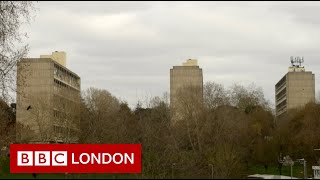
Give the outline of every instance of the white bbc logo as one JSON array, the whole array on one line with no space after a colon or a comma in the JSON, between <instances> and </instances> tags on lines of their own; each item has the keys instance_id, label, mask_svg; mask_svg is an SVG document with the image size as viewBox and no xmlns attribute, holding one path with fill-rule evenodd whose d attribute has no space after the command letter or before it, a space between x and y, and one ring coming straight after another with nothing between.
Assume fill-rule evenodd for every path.
<instances>
[{"instance_id":1,"label":"white bbc logo","mask_svg":"<svg viewBox=\"0 0 320 180\"><path fill-rule=\"evenodd\" d=\"M67 166L67 151L17 151L17 165L20 166Z\"/></svg>"}]
</instances>

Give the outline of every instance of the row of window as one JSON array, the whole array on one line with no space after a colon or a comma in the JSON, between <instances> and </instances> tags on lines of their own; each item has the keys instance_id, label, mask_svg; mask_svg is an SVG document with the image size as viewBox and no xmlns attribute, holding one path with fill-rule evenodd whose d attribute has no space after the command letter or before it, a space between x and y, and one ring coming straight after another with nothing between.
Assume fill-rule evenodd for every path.
<instances>
[{"instance_id":1,"label":"row of window","mask_svg":"<svg viewBox=\"0 0 320 180\"><path fill-rule=\"evenodd\" d=\"M278 114L285 110L286 110L287 106L286 105L277 110L277 112Z\"/></svg>"},{"instance_id":2,"label":"row of window","mask_svg":"<svg viewBox=\"0 0 320 180\"><path fill-rule=\"evenodd\" d=\"M285 85L286 79L286 75L276 84L276 88L277 90L281 88L282 86L283 88L284 83Z\"/></svg>"},{"instance_id":3,"label":"row of window","mask_svg":"<svg viewBox=\"0 0 320 180\"><path fill-rule=\"evenodd\" d=\"M77 136L79 131L77 130L71 129L73 128L68 128L61 126L54 125L53 127L55 135L56 134L63 134L63 136L68 136L68 135L72 137L73 136Z\"/></svg>"},{"instance_id":4,"label":"row of window","mask_svg":"<svg viewBox=\"0 0 320 180\"><path fill-rule=\"evenodd\" d=\"M283 107L284 106L286 106L287 102L287 100L284 100L284 101L277 105L276 108L279 109Z\"/></svg>"},{"instance_id":5,"label":"row of window","mask_svg":"<svg viewBox=\"0 0 320 180\"><path fill-rule=\"evenodd\" d=\"M70 77L74 79L78 79L77 78L76 76L65 69L61 67L56 64L54 66L56 71L57 69L58 73L69 76Z\"/></svg>"},{"instance_id":6,"label":"row of window","mask_svg":"<svg viewBox=\"0 0 320 180\"><path fill-rule=\"evenodd\" d=\"M54 90L57 91L58 89L62 89L71 90L75 92L73 93L78 93L78 90L77 90L66 84L56 79L54 79Z\"/></svg>"},{"instance_id":7,"label":"row of window","mask_svg":"<svg viewBox=\"0 0 320 180\"><path fill-rule=\"evenodd\" d=\"M286 92L286 88L284 88L280 93L276 95L276 99L279 100L284 96L285 96Z\"/></svg>"},{"instance_id":8,"label":"row of window","mask_svg":"<svg viewBox=\"0 0 320 180\"><path fill-rule=\"evenodd\" d=\"M76 101L76 99L71 100L71 99L64 97L66 96L57 95L59 94L54 94L53 99L54 97L54 103L57 108L65 108L66 106L71 107L77 106L79 105L79 101ZM78 95L79 97L79 94Z\"/></svg>"},{"instance_id":9,"label":"row of window","mask_svg":"<svg viewBox=\"0 0 320 180\"><path fill-rule=\"evenodd\" d=\"M53 110L53 116L57 123L58 122L64 122L64 120L68 119L69 123L73 124L77 124L79 120L79 108L75 109L69 109L71 110L64 111L65 109L62 110L56 109Z\"/></svg>"},{"instance_id":10,"label":"row of window","mask_svg":"<svg viewBox=\"0 0 320 180\"><path fill-rule=\"evenodd\" d=\"M58 126L54 126L54 133L63 133L63 129L65 128Z\"/></svg>"},{"instance_id":11,"label":"row of window","mask_svg":"<svg viewBox=\"0 0 320 180\"><path fill-rule=\"evenodd\" d=\"M55 110L52 111L54 111L53 115L54 113L54 118L63 119L67 118L66 117L66 113Z\"/></svg>"},{"instance_id":12,"label":"row of window","mask_svg":"<svg viewBox=\"0 0 320 180\"><path fill-rule=\"evenodd\" d=\"M63 68L62 68L59 66L55 64L54 72L54 76L57 77L62 80L66 82L67 82L73 86L77 87L79 88L80 86L78 77L77 77Z\"/></svg>"}]
</instances>

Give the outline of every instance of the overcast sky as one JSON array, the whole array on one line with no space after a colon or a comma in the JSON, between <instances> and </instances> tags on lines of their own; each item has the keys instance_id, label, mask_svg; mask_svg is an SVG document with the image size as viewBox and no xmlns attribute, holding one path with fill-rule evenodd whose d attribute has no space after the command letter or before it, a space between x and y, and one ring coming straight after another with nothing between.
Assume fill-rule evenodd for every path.
<instances>
[{"instance_id":1,"label":"overcast sky","mask_svg":"<svg viewBox=\"0 0 320 180\"><path fill-rule=\"evenodd\" d=\"M213 81L220 83L228 87L234 83L247 85L253 82L263 88L266 98L274 104L274 85L288 70L290 63L290 56L304 56L306 70L313 71L316 77L316 93L320 78L320 2L314 2L93 2L39 2L35 5L38 9L34 21L27 27L30 49L29 57L37 57L41 54L49 54L53 51L65 51L67 55L67 67L80 76L83 90L93 87L106 89L114 95L126 101L132 107L146 96L161 96L165 92L169 92L169 71L172 66L179 65L188 58L198 59L198 63L203 70L204 82Z\"/></svg>"}]
</instances>

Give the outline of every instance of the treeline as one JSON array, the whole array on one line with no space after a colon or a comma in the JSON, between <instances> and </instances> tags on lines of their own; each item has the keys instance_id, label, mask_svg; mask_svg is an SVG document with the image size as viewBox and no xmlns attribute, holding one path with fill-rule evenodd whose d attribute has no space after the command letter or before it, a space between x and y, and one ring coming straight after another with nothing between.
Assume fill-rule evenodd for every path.
<instances>
[{"instance_id":1,"label":"treeline","mask_svg":"<svg viewBox=\"0 0 320 180\"><path fill-rule=\"evenodd\" d=\"M220 84L209 82L204 85L204 101L201 106L197 101L196 96L192 96L193 93L181 94L181 105L184 110L181 120L172 124L167 94L162 98L156 97L145 103L143 108L140 102L132 111L125 102L122 102L107 91L93 88L86 91L83 95L81 127L81 143L141 143L143 148L143 174L139 177L158 178L212 178L242 178L248 175L249 167L255 165L263 165L267 171L269 166L277 166L280 174L282 167L278 160L280 156L290 155L293 159L302 158L307 159L309 171L311 171L311 166L317 163L317 155L313 149L320 147L319 129L320 115L320 106L315 104L309 104L303 109L290 111L288 116L276 121L270 104L264 97L262 89L253 85L247 86L235 85L227 89Z\"/></svg>"},{"instance_id":2,"label":"treeline","mask_svg":"<svg viewBox=\"0 0 320 180\"><path fill-rule=\"evenodd\" d=\"M211 178L211 163L214 178L234 178L246 176L246 167L252 162L256 160L252 155L258 144L271 134L273 116L264 97L261 89L253 87L234 86L226 91L221 84L207 83L204 87L204 107L197 103L197 98L192 92L185 95L181 93L181 104L184 109L182 120L172 124L170 116L171 115L167 96L162 98L156 97L146 104L147 108L143 108L138 104L134 110L130 110L127 104L120 101L105 90L91 88L84 93L81 120L81 143L141 143L143 148L143 176L151 178Z\"/></svg>"},{"instance_id":3,"label":"treeline","mask_svg":"<svg viewBox=\"0 0 320 180\"><path fill-rule=\"evenodd\" d=\"M228 88L213 82L209 82L204 85L204 102L197 101L197 97L191 92L179 95L181 107L183 111L179 121L172 123L168 93L161 97L155 97L143 103L139 102L134 109L130 109L127 103L120 100L106 90L93 88L87 89L82 95L80 121L80 143L141 143L143 148L142 173L136 176L140 178L212 178L243 178L249 174L250 167L260 165L266 169L277 166L280 174L283 168L279 162L279 158L288 155L293 159L306 158L308 167L308 175L312 174L311 166L318 163L320 155L315 149L320 148L320 105L312 103L308 104L303 108L289 111L288 115L280 119L275 119L270 103L266 101L262 89L253 85L248 86L236 85ZM1 147L8 146L14 136L14 123L15 114L7 104L1 103L0 119L0 142Z\"/></svg>"}]
</instances>

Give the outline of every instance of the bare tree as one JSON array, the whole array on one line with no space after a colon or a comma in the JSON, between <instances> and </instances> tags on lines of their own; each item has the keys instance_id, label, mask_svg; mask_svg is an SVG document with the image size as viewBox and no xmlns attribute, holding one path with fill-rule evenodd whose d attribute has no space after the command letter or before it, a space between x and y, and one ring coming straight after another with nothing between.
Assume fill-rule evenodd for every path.
<instances>
[{"instance_id":1,"label":"bare tree","mask_svg":"<svg viewBox=\"0 0 320 180\"><path fill-rule=\"evenodd\" d=\"M85 114L87 119L82 119L81 123L83 128L81 128L86 137L82 136L83 140L87 142L94 143L102 143L106 142L110 143L117 140L118 135L117 130L118 132L117 122L115 121L115 117L117 113L120 109L120 104L119 100L106 90L93 88L88 88L83 94L83 99L84 105L81 109L86 108Z\"/></svg>"},{"instance_id":2,"label":"bare tree","mask_svg":"<svg viewBox=\"0 0 320 180\"><path fill-rule=\"evenodd\" d=\"M191 86L185 86L178 89L176 101L177 101L175 107L172 108L173 113L173 117L174 123L177 122L181 124L182 122L182 126L186 125L186 129L189 141L190 144L194 152L199 151L201 151L200 134L200 129L201 125L200 121L203 110L203 97L202 88L195 86L189 85Z\"/></svg>"},{"instance_id":3,"label":"bare tree","mask_svg":"<svg viewBox=\"0 0 320 180\"><path fill-rule=\"evenodd\" d=\"M245 157L246 151L246 140L248 132L248 122L245 113L241 111L237 108L227 105L223 106L220 106L213 111L208 111L205 116L201 133L202 135L203 152L207 158L207 163L213 164L214 176L216 178L233 178L238 177L243 172L244 168L243 162Z\"/></svg>"},{"instance_id":4,"label":"bare tree","mask_svg":"<svg viewBox=\"0 0 320 180\"><path fill-rule=\"evenodd\" d=\"M81 95L76 92L68 92L68 93L62 94L63 98L58 95L55 96L54 99L55 100L54 105L55 109L54 114L54 127L55 137L60 141L66 143L74 143L78 142L80 133L80 96ZM79 97L74 97L76 95ZM69 96L65 95L69 94Z\"/></svg>"},{"instance_id":5,"label":"bare tree","mask_svg":"<svg viewBox=\"0 0 320 180\"><path fill-rule=\"evenodd\" d=\"M229 99L227 91L224 89L223 85L215 83L216 82L206 82L204 86L204 102L205 106L209 109L213 109L219 107L217 106L230 105L230 99Z\"/></svg>"},{"instance_id":6,"label":"bare tree","mask_svg":"<svg viewBox=\"0 0 320 180\"><path fill-rule=\"evenodd\" d=\"M148 174L150 178L165 178L168 174L168 164L172 164L176 158L176 154L173 153L174 149L174 145L171 133L170 122L170 114L168 100L168 96L166 92L162 98L158 97L149 98L151 102L146 102L146 104L150 104L150 107L142 108L142 107L135 109L134 114L136 116L129 118L133 120L127 120L126 122L132 125L135 125L135 127L129 126L123 131L131 132L130 135L137 138L131 138L131 142L136 142L133 140L138 140L139 143L143 144L143 151L145 152L143 158L143 164L144 174Z\"/></svg>"},{"instance_id":7,"label":"bare tree","mask_svg":"<svg viewBox=\"0 0 320 180\"><path fill-rule=\"evenodd\" d=\"M4 146L8 146L10 143L14 141L15 137L15 115L11 108L3 101L0 101L0 148Z\"/></svg>"},{"instance_id":8,"label":"bare tree","mask_svg":"<svg viewBox=\"0 0 320 180\"><path fill-rule=\"evenodd\" d=\"M53 107L48 102L50 97L45 94L41 95L33 96L29 96L28 99L31 102L33 102L29 107L25 114L24 115L24 119L28 121L26 121L16 122L18 123L17 130L18 141L23 143L26 142L41 142L46 143L52 141L54 133L53 131L52 124L51 119L52 121L52 112L51 114Z\"/></svg>"},{"instance_id":9,"label":"bare tree","mask_svg":"<svg viewBox=\"0 0 320 180\"><path fill-rule=\"evenodd\" d=\"M6 100L10 99L8 95L11 90L15 90L15 81L16 65L19 59L26 55L28 51L28 45L22 45L22 47L16 46L21 44L24 37L27 37L27 34L20 31L21 24L29 23L31 18L31 13L34 9L33 5L34 3L30 1L0 1L0 93L2 99Z\"/></svg>"},{"instance_id":10,"label":"bare tree","mask_svg":"<svg viewBox=\"0 0 320 180\"><path fill-rule=\"evenodd\" d=\"M258 87L253 83L246 87L242 85L236 84L233 85L230 89L230 100L232 105L246 112L250 112L254 107L261 106L265 108L270 108L269 106L269 102L265 99L263 91L261 87Z\"/></svg>"}]
</instances>

